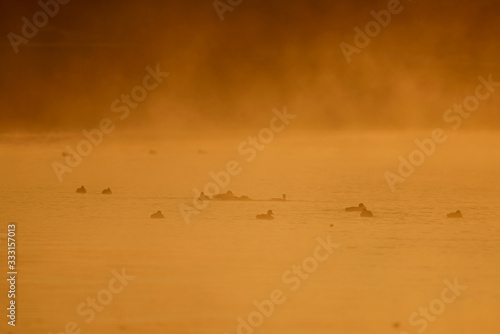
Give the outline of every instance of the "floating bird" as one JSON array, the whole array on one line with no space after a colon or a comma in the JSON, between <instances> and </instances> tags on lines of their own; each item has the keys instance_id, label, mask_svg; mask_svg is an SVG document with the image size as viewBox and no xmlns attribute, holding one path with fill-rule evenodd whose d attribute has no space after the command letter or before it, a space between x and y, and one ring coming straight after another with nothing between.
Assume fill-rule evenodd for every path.
<instances>
[{"instance_id":1,"label":"floating bird","mask_svg":"<svg viewBox=\"0 0 500 334\"><path fill-rule=\"evenodd\" d=\"M447 214L447 217L450 218L463 218L462 214L460 210L458 210L455 212Z\"/></svg>"},{"instance_id":2,"label":"floating bird","mask_svg":"<svg viewBox=\"0 0 500 334\"><path fill-rule=\"evenodd\" d=\"M103 190L102 193L103 194L112 194L112 192L110 188L108 186L108 188Z\"/></svg>"},{"instance_id":3,"label":"floating bird","mask_svg":"<svg viewBox=\"0 0 500 334\"><path fill-rule=\"evenodd\" d=\"M157 211L157 212L151 215L151 218L155 218L159 219L164 218L164 217L161 211Z\"/></svg>"},{"instance_id":4,"label":"floating bird","mask_svg":"<svg viewBox=\"0 0 500 334\"><path fill-rule=\"evenodd\" d=\"M199 196L198 200L210 200L210 198L203 193L205 192L201 192L200 196Z\"/></svg>"},{"instance_id":5,"label":"floating bird","mask_svg":"<svg viewBox=\"0 0 500 334\"><path fill-rule=\"evenodd\" d=\"M367 208L366 207L363 203L358 203L360 204L356 207L349 207L345 208L345 211L351 212L355 211L360 212Z\"/></svg>"},{"instance_id":6,"label":"floating bird","mask_svg":"<svg viewBox=\"0 0 500 334\"><path fill-rule=\"evenodd\" d=\"M266 220L270 220L274 219L272 210L268 210L267 214L260 214L255 217L258 219Z\"/></svg>"},{"instance_id":7,"label":"floating bird","mask_svg":"<svg viewBox=\"0 0 500 334\"><path fill-rule=\"evenodd\" d=\"M373 217L373 213L365 208L361 211L360 216L363 217Z\"/></svg>"},{"instance_id":8,"label":"floating bird","mask_svg":"<svg viewBox=\"0 0 500 334\"><path fill-rule=\"evenodd\" d=\"M252 201L250 200L252 199L245 195L239 197L236 195L231 191L227 191L226 193L220 193L213 196L213 200L234 201ZM202 197L198 198L201 199L201 198Z\"/></svg>"},{"instance_id":9,"label":"floating bird","mask_svg":"<svg viewBox=\"0 0 500 334\"><path fill-rule=\"evenodd\" d=\"M87 192L84 186L83 185L79 188L77 188L76 193L85 194Z\"/></svg>"},{"instance_id":10,"label":"floating bird","mask_svg":"<svg viewBox=\"0 0 500 334\"><path fill-rule=\"evenodd\" d=\"M272 198L272 201L286 201L286 197L287 197L285 193L284 195L283 193L282 198Z\"/></svg>"},{"instance_id":11,"label":"floating bird","mask_svg":"<svg viewBox=\"0 0 500 334\"><path fill-rule=\"evenodd\" d=\"M233 191L228 191L224 194L218 194L213 197L214 199L219 200L237 200L240 198L238 197L231 192Z\"/></svg>"}]
</instances>

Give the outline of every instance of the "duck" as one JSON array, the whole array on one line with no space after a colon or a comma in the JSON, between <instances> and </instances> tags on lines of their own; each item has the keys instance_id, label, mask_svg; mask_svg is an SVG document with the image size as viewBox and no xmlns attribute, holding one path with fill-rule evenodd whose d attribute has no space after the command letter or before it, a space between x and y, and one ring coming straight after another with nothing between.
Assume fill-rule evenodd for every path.
<instances>
[{"instance_id":1,"label":"duck","mask_svg":"<svg viewBox=\"0 0 500 334\"><path fill-rule=\"evenodd\" d=\"M83 185L79 188L77 188L76 193L86 194L85 193L87 192L84 186Z\"/></svg>"},{"instance_id":2,"label":"duck","mask_svg":"<svg viewBox=\"0 0 500 334\"><path fill-rule=\"evenodd\" d=\"M345 211L352 212L354 211L361 212L365 209L366 209L366 207L363 203L359 203L358 206L354 207L349 207L345 208Z\"/></svg>"},{"instance_id":3,"label":"duck","mask_svg":"<svg viewBox=\"0 0 500 334\"><path fill-rule=\"evenodd\" d=\"M270 220L274 219L272 210L268 210L267 214L260 214L255 217L258 219L266 220Z\"/></svg>"},{"instance_id":4,"label":"duck","mask_svg":"<svg viewBox=\"0 0 500 334\"><path fill-rule=\"evenodd\" d=\"M286 197L287 197L285 193L284 195L283 193L282 198L272 198L272 201L286 201Z\"/></svg>"},{"instance_id":5,"label":"duck","mask_svg":"<svg viewBox=\"0 0 500 334\"><path fill-rule=\"evenodd\" d=\"M360 216L361 217L373 217L373 213L365 208L361 211Z\"/></svg>"},{"instance_id":6,"label":"duck","mask_svg":"<svg viewBox=\"0 0 500 334\"><path fill-rule=\"evenodd\" d=\"M102 194L112 194L112 192L110 188L109 187L105 189L102 191Z\"/></svg>"},{"instance_id":7,"label":"duck","mask_svg":"<svg viewBox=\"0 0 500 334\"><path fill-rule=\"evenodd\" d=\"M160 210L150 216L151 218L155 218L159 219L164 218L164 217L161 211Z\"/></svg>"},{"instance_id":8,"label":"duck","mask_svg":"<svg viewBox=\"0 0 500 334\"><path fill-rule=\"evenodd\" d=\"M210 198L203 193L205 192L201 192L200 196L199 196L198 200L210 200Z\"/></svg>"},{"instance_id":9,"label":"duck","mask_svg":"<svg viewBox=\"0 0 500 334\"><path fill-rule=\"evenodd\" d=\"M238 197L234 195L232 191L228 191L224 194L218 194L214 196L214 199L221 200L236 200L240 199Z\"/></svg>"},{"instance_id":10,"label":"duck","mask_svg":"<svg viewBox=\"0 0 500 334\"><path fill-rule=\"evenodd\" d=\"M460 210L455 211L457 212L448 213L447 216L449 218L463 218L463 216Z\"/></svg>"}]
</instances>

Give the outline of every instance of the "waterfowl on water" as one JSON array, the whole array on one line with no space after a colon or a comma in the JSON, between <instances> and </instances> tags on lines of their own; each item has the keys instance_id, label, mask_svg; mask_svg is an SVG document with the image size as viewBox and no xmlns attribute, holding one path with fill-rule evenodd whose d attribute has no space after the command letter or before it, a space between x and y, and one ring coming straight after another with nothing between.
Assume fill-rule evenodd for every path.
<instances>
[{"instance_id":1,"label":"waterfowl on water","mask_svg":"<svg viewBox=\"0 0 500 334\"><path fill-rule=\"evenodd\" d=\"M354 207L349 207L345 208L345 211L351 212L353 211L362 212L365 208L366 210L366 206L362 203L359 203L358 206Z\"/></svg>"},{"instance_id":2,"label":"waterfowl on water","mask_svg":"<svg viewBox=\"0 0 500 334\"><path fill-rule=\"evenodd\" d=\"M83 185L79 188L77 188L76 193L86 194L85 193L87 192L84 186Z\"/></svg>"},{"instance_id":3,"label":"waterfowl on water","mask_svg":"<svg viewBox=\"0 0 500 334\"><path fill-rule=\"evenodd\" d=\"M267 214L260 214L256 216L257 219L270 220L274 219L272 210L268 210Z\"/></svg>"},{"instance_id":4,"label":"waterfowl on water","mask_svg":"<svg viewBox=\"0 0 500 334\"><path fill-rule=\"evenodd\" d=\"M158 218L156 219L164 218L164 217L161 211L157 211L157 212L151 215L150 217L153 218Z\"/></svg>"},{"instance_id":5,"label":"waterfowl on water","mask_svg":"<svg viewBox=\"0 0 500 334\"><path fill-rule=\"evenodd\" d=\"M365 208L361 211L360 216L363 217L373 217L373 213Z\"/></svg>"},{"instance_id":6,"label":"waterfowl on water","mask_svg":"<svg viewBox=\"0 0 500 334\"><path fill-rule=\"evenodd\" d=\"M112 194L112 192L110 188L108 186L108 188L103 190L102 193L103 194Z\"/></svg>"},{"instance_id":7,"label":"waterfowl on water","mask_svg":"<svg viewBox=\"0 0 500 334\"><path fill-rule=\"evenodd\" d=\"M201 192L201 193L198 199L201 200L209 200L210 198L203 193L205 192Z\"/></svg>"},{"instance_id":8,"label":"waterfowl on water","mask_svg":"<svg viewBox=\"0 0 500 334\"><path fill-rule=\"evenodd\" d=\"M284 195L283 193L282 198L272 198L272 201L286 201L286 197L287 197L285 193Z\"/></svg>"},{"instance_id":9,"label":"waterfowl on water","mask_svg":"<svg viewBox=\"0 0 500 334\"><path fill-rule=\"evenodd\" d=\"M219 200L237 200L240 198L236 196L231 192L233 191L228 191L224 194L218 194L214 196L214 199Z\"/></svg>"},{"instance_id":10,"label":"waterfowl on water","mask_svg":"<svg viewBox=\"0 0 500 334\"><path fill-rule=\"evenodd\" d=\"M455 212L447 214L447 217L450 218L463 218L462 214L460 210L458 210Z\"/></svg>"}]
</instances>

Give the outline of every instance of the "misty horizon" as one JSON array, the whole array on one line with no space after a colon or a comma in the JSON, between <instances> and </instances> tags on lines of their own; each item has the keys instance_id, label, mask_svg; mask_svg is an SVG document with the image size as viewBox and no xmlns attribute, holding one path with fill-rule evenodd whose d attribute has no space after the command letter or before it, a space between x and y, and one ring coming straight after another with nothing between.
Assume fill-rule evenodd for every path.
<instances>
[{"instance_id":1,"label":"misty horizon","mask_svg":"<svg viewBox=\"0 0 500 334\"><path fill-rule=\"evenodd\" d=\"M0 333L195 334L398 334L499 333L500 271L497 265L500 252L500 158L497 151L500 137L500 0L454 1L408 0L203 0L87 1L69 0L1 1L0 5L2 38L0 52L3 67L0 82L0 245L5 279L0 284L4 305Z\"/></svg>"}]
</instances>

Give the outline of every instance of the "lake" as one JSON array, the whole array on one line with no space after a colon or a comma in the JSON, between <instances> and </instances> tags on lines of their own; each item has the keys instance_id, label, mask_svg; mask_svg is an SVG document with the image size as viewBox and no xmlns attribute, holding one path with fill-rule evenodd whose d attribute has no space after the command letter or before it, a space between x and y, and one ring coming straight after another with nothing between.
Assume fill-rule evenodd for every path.
<instances>
[{"instance_id":1,"label":"lake","mask_svg":"<svg viewBox=\"0 0 500 334\"><path fill-rule=\"evenodd\" d=\"M468 333L497 334L500 330L496 312L500 307L500 191L500 161L497 153L498 135L493 133L455 133L392 192L383 173L397 171L400 155L407 157L416 147L413 140L429 135L426 131L401 133L282 134L249 161L236 149L246 136L204 140L170 140L109 137L59 182L51 166L53 161L65 162L61 154L66 146L78 144L79 136L4 137L0 143L2 186L0 192L0 239L4 253L8 223L16 222L17 269L16 328L7 325L5 317L0 326L5 333L162 333L191 334L228 333L297 334ZM241 170L220 191L249 196L253 201L210 201L205 208L189 215L189 225L183 217L178 206L193 206L194 188L201 189L213 180L208 173L223 171L231 160L237 161ZM346 212L343 208L363 202L374 214L373 218L360 217L358 212ZM255 216L272 209L275 220L257 220ZM447 219L446 213L462 210L463 219ZM151 214L161 209L165 219L150 219ZM9 288L3 280L0 293L5 296ZM114 194L102 196L101 191L109 186ZM286 193L287 201L270 201ZM83 184L87 194L74 193Z\"/></svg>"}]
</instances>

